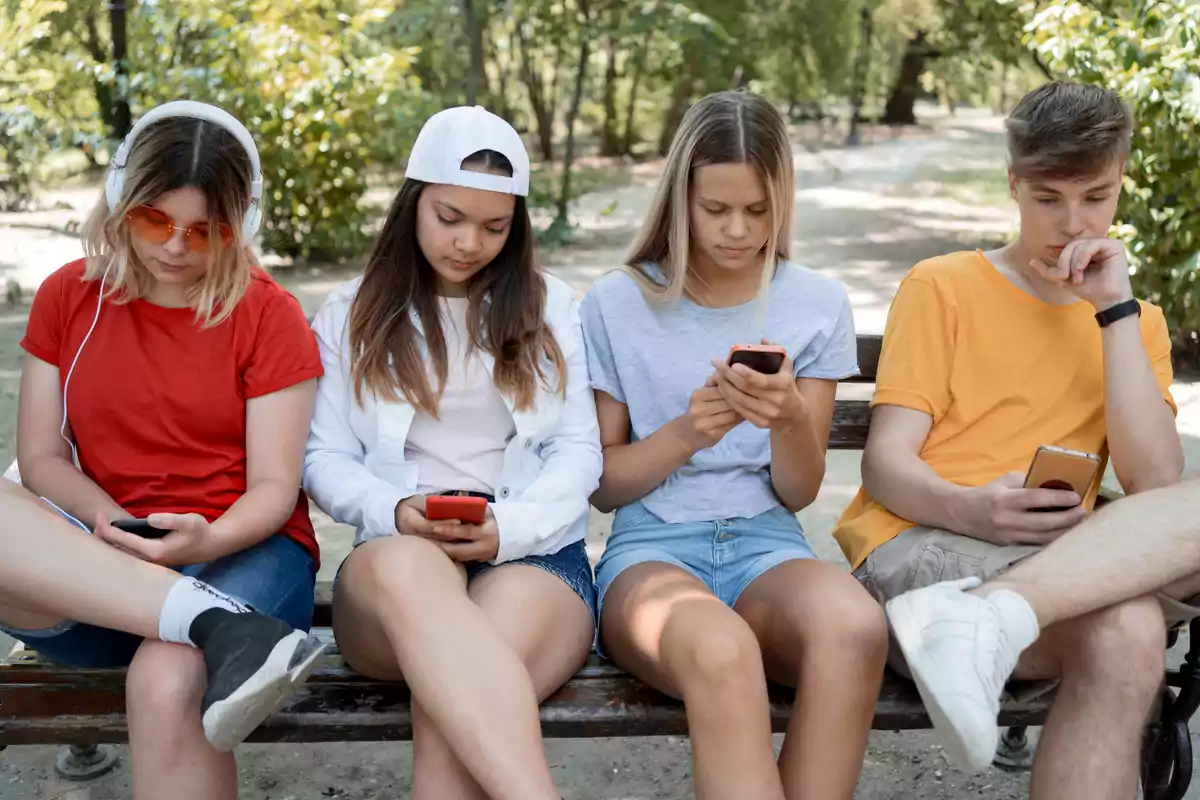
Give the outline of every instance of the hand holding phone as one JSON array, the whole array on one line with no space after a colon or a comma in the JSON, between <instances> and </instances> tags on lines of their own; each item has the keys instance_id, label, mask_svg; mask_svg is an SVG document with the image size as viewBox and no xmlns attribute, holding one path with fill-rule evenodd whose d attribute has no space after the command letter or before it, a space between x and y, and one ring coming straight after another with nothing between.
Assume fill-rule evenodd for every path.
<instances>
[{"instance_id":1,"label":"hand holding phone","mask_svg":"<svg viewBox=\"0 0 1200 800\"><path fill-rule=\"evenodd\" d=\"M486 498L471 496L443 495L430 495L425 498L425 516L427 520L432 521L457 520L464 523L478 525L482 524L485 520L488 504Z\"/></svg>"},{"instance_id":2,"label":"hand holding phone","mask_svg":"<svg viewBox=\"0 0 1200 800\"><path fill-rule=\"evenodd\" d=\"M1074 492L1081 500L1088 496L1100 473L1100 459L1096 454L1043 444L1036 451L1024 482L1024 489L1050 489ZM1041 512L1055 512L1069 510L1072 506L1051 506L1032 509Z\"/></svg>"},{"instance_id":3,"label":"hand holding phone","mask_svg":"<svg viewBox=\"0 0 1200 800\"><path fill-rule=\"evenodd\" d=\"M807 406L793 373L793 366L785 348L770 343L765 339L759 345L737 345L731 351L726 363L713 359L717 384L722 396L737 414L756 427L773 430L793 426L801 420L807 421Z\"/></svg>"},{"instance_id":4,"label":"hand holding phone","mask_svg":"<svg viewBox=\"0 0 1200 800\"><path fill-rule=\"evenodd\" d=\"M111 525L116 528L123 531L134 534L147 539L156 539L163 538L172 531L155 527L144 519L119 519L111 521Z\"/></svg>"}]
</instances>

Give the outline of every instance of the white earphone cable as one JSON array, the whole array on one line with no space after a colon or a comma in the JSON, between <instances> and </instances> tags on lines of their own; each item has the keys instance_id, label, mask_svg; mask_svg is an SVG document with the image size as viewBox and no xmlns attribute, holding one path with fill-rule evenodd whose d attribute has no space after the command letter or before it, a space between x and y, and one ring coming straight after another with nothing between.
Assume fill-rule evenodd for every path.
<instances>
[{"instance_id":1,"label":"white earphone cable","mask_svg":"<svg viewBox=\"0 0 1200 800\"><path fill-rule=\"evenodd\" d=\"M73 461L78 464L78 455L76 444L66 435L67 419L67 402L69 385L80 356L96 327L101 311L109 268L107 266L100 283L99 296L94 317L90 327L77 350L63 385L63 399L62 422L60 428L60 436L71 448Z\"/></svg>"}]
</instances>

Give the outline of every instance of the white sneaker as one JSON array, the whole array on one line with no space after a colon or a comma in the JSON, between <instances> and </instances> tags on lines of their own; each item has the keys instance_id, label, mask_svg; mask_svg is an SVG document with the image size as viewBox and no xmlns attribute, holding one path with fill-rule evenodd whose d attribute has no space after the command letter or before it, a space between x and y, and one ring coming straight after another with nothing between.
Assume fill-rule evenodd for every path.
<instances>
[{"instance_id":1,"label":"white sneaker","mask_svg":"<svg viewBox=\"0 0 1200 800\"><path fill-rule=\"evenodd\" d=\"M900 595L886 604L887 616L936 731L944 741L949 757L960 767L976 773L987 768L994 758L999 736L998 717L1002 693L1022 651L1038 637L1037 619L1026 601L1014 592L1001 590L982 599L964 592L981 584L977 577L937 584Z\"/></svg>"}]
</instances>

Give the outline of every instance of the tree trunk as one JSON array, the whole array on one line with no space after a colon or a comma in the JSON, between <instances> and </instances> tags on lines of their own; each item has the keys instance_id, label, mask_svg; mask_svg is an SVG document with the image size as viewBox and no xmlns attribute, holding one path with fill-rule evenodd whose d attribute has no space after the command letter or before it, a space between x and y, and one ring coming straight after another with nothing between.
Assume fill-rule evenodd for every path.
<instances>
[{"instance_id":1,"label":"tree trunk","mask_svg":"<svg viewBox=\"0 0 1200 800\"><path fill-rule=\"evenodd\" d=\"M565 54L564 40L560 37L555 43L555 51L547 108L552 127L557 115L560 97L560 79L562 75L562 65Z\"/></svg>"},{"instance_id":2,"label":"tree trunk","mask_svg":"<svg viewBox=\"0 0 1200 800\"><path fill-rule=\"evenodd\" d=\"M890 125L916 125L916 120L914 108L919 88L920 77L925 72L927 62L937 54L926 44L926 31L918 31L914 37L908 41L897 75L884 111L883 122Z\"/></svg>"},{"instance_id":3,"label":"tree trunk","mask_svg":"<svg viewBox=\"0 0 1200 800\"><path fill-rule=\"evenodd\" d=\"M671 100L666 110L658 144L658 151L661 155L665 156L669 150L672 141L693 94L695 80L691 62L687 62L672 91Z\"/></svg>"},{"instance_id":4,"label":"tree trunk","mask_svg":"<svg viewBox=\"0 0 1200 800\"><path fill-rule=\"evenodd\" d=\"M573 92L566 120L566 141L563 166L561 190L558 200L555 223L564 226L569 224L568 209L571 198L571 175L574 157L575 139L575 124L580 110L590 52L590 17L589 0L578 0L578 10L580 17L580 48Z\"/></svg>"},{"instance_id":5,"label":"tree trunk","mask_svg":"<svg viewBox=\"0 0 1200 800\"><path fill-rule=\"evenodd\" d=\"M997 113L1002 115L1006 113L1008 103L1007 92L1008 66L1007 62L1002 62L1000 66L999 91Z\"/></svg>"},{"instance_id":6,"label":"tree trunk","mask_svg":"<svg viewBox=\"0 0 1200 800\"><path fill-rule=\"evenodd\" d=\"M619 155L621 144L617 128L617 113L615 94L617 76L618 37L620 22L620 5L614 3L610 11L609 29L606 38L606 68L603 95L604 115L600 154L606 156Z\"/></svg>"},{"instance_id":7,"label":"tree trunk","mask_svg":"<svg viewBox=\"0 0 1200 800\"><path fill-rule=\"evenodd\" d=\"M643 40L635 52L632 72L630 89L624 124L623 139L621 146L621 155L628 156L632 154L632 149L636 135L634 127L634 118L640 82L645 66L646 57L653 32L648 30Z\"/></svg>"},{"instance_id":8,"label":"tree trunk","mask_svg":"<svg viewBox=\"0 0 1200 800\"><path fill-rule=\"evenodd\" d=\"M489 92L487 77L484 67L484 52L483 31L485 26L482 20L478 18L472 0L461 0L466 23L470 54L470 67L468 75L466 98L467 105L473 106L480 102L480 96L486 96Z\"/></svg>"},{"instance_id":9,"label":"tree trunk","mask_svg":"<svg viewBox=\"0 0 1200 800\"><path fill-rule=\"evenodd\" d=\"M497 89L492 101L494 107L493 112L512 123L514 122L508 103L509 70L508 65L501 57L498 49L495 45L492 36L485 40L485 63L489 60L493 63L497 80ZM512 48L512 39L510 34L508 54L511 60Z\"/></svg>"},{"instance_id":10,"label":"tree trunk","mask_svg":"<svg viewBox=\"0 0 1200 800\"><path fill-rule=\"evenodd\" d=\"M519 72L523 83L525 84L530 104L536 123L539 148L544 159L548 161L553 160L553 111L547 107L541 75L537 73L531 63L529 45L523 30L523 21L518 19L516 23L516 33L520 51L519 64Z\"/></svg>"},{"instance_id":11,"label":"tree trunk","mask_svg":"<svg viewBox=\"0 0 1200 800\"><path fill-rule=\"evenodd\" d=\"M850 127L846 142L847 146L858 146L861 142L859 127L863 121L862 112L866 91L866 83L870 59L873 23L872 10L864 4L860 12L860 41L854 64L851 92L851 114Z\"/></svg>"},{"instance_id":12,"label":"tree trunk","mask_svg":"<svg viewBox=\"0 0 1200 800\"><path fill-rule=\"evenodd\" d=\"M115 67L116 83L112 108L114 137L123 139L130 130L132 125L130 106L128 100L128 61L126 55L126 5L124 0L114 0L109 4L111 29L113 48L113 60Z\"/></svg>"},{"instance_id":13,"label":"tree trunk","mask_svg":"<svg viewBox=\"0 0 1200 800\"><path fill-rule=\"evenodd\" d=\"M93 90L102 121L110 139L122 140L130 128L120 126L116 111L116 97L114 91L114 85L110 80L92 79ZM81 43L95 62L101 65L111 60L99 33L97 13L97 5L88 5L83 18L84 30L79 36ZM87 150L87 156L95 162L95 154Z\"/></svg>"}]
</instances>

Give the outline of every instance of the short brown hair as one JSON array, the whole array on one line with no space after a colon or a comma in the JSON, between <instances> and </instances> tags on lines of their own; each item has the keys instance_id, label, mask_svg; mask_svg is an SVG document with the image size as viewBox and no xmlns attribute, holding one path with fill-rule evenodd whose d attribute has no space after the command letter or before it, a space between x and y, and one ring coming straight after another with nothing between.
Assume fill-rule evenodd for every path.
<instances>
[{"instance_id":1,"label":"short brown hair","mask_svg":"<svg viewBox=\"0 0 1200 800\"><path fill-rule=\"evenodd\" d=\"M1101 172L1115 161L1123 162L1129 155L1133 121L1129 106L1116 94L1100 86L1053 81L1032 90L1021 99L1006 121L1007 141L1011 168L1018 178L1035 179L1060 179L1094 175Z\"/></svg>"}]
</instances>

